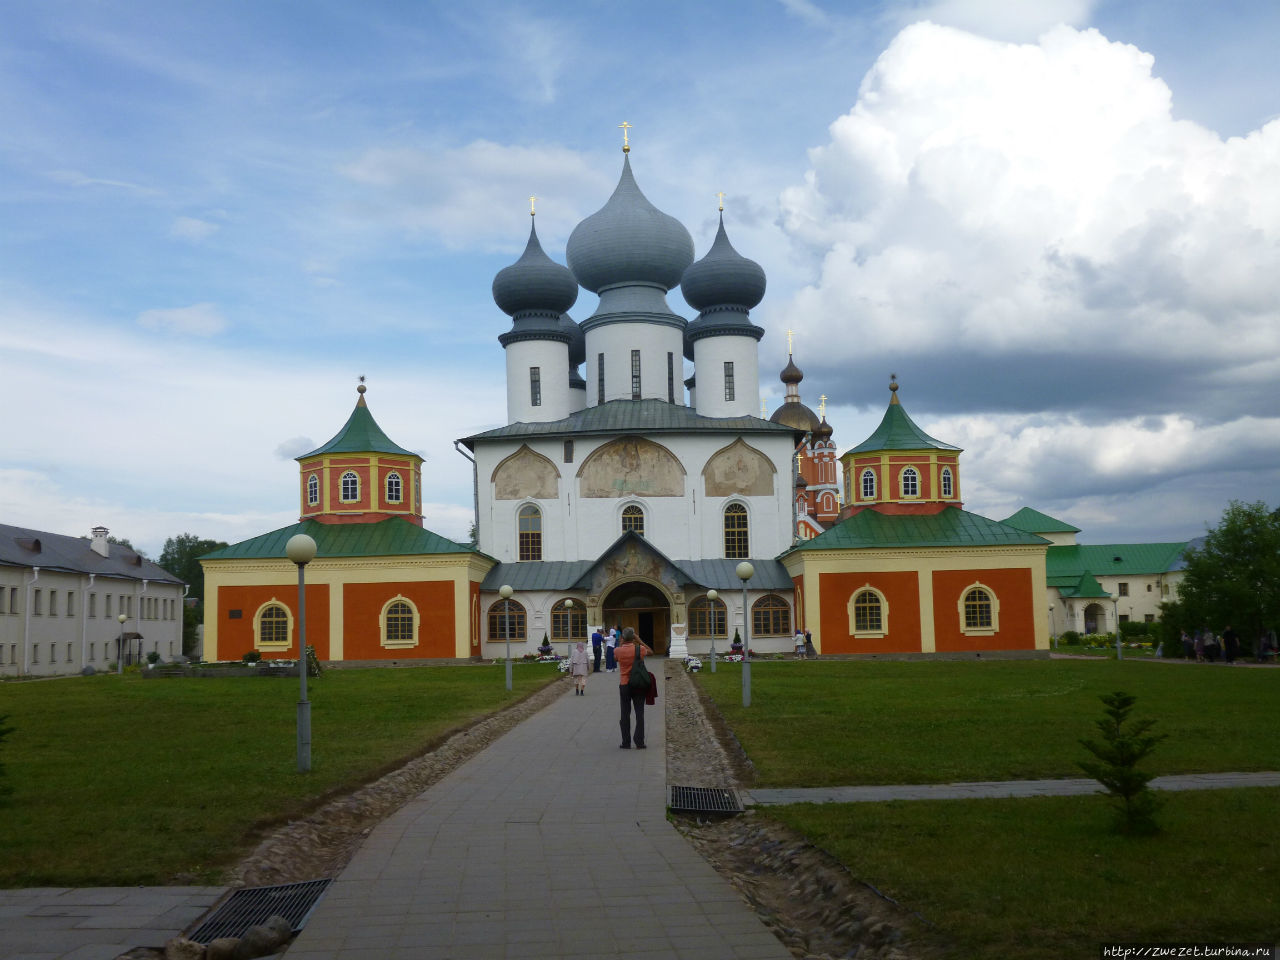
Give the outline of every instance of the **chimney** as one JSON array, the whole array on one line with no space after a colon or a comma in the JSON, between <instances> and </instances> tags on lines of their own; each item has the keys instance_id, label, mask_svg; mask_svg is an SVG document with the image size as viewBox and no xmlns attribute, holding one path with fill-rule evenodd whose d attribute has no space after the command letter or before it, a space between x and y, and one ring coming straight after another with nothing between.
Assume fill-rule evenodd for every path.
<instances>
[{"instance_id":1,"label":"chimney","mask_svg":"<svg viewBox=\"0 0 1280 960\"><path fill-rule=\"evenodd\" d=\"M96 553L105 558L109 556L108 528L101 526L97 526L91 529L92 536L90 548Z\"/></svg>"}]
</instances>

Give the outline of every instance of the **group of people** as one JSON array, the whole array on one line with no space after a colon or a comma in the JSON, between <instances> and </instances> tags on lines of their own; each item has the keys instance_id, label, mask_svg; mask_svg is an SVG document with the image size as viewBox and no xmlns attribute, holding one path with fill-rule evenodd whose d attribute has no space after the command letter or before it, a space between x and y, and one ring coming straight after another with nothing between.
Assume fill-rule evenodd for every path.
<instances>
[{"instance_id":1,"label":"group of people","mask_svg":"<svg viewBox=\"0 0 1280 960\"><path fill-rule=\"evenodd\" d=\"M585 696L587 676L591 672L600 672L602 648L606 658L605 672L618 673L619 679L621 749L645 749L644 705L654 702L656 684L651 683L647 690L630 686L631 672L636 661L652 654L654 650L640 641L631 627L623 629L609 629L607 637L601 628L593 632L591 660L582 640L576 643L569 658L569 671L574 683L575 696ZM634 712L634 731L631 723Z\"/></svg>"},{"instance_id":2,"label":"group of people","mask_svg":"<svg viewBox=\"0 0 1280 960\"><path fill-rule=\"evenodd\" d=\"M1184 629L1180 637L1185 658L1194 659L1198 662L1216 662L1220 660L1233 664L1240 655L1240 636L1229 623L1219 635L1205 628L1195 630L1190 636ZM1255 653L1256 662L1264 662L1270 657L1276 656L1278 651L1275 631L1264 629L1258 638Z\"/></svg>"}]
</instances>

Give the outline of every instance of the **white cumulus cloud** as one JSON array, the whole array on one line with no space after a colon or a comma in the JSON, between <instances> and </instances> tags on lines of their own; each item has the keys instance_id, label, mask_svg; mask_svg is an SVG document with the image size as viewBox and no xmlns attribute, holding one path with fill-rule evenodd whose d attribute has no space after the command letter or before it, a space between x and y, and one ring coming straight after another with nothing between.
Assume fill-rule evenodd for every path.
<instances>
[{"instance_id":1,"label":"white cumulus cloud","mask_svg":"<svg viewBox=\"0 0 1280 960\"><path fill-rule=\"evenodd\" d=\"M170 235L176 238L197 242L204 240L219 229L219 225L208 221L186 216L178 216L170 227Z\"/></svg>"},{"instance_id":2,"label":"white cumulus cloud","mask_svg":"<svg viewBox=\"0 0 1280 960\"><path fill-rule=\"evenodd\" d=\"M139 324L145 328L159 331L205 337L210 337L222 332L228 324L213 303L204 302L185 307L166 309L152 309L144 311L138 317Z\"/></svg>"}]
</instances>

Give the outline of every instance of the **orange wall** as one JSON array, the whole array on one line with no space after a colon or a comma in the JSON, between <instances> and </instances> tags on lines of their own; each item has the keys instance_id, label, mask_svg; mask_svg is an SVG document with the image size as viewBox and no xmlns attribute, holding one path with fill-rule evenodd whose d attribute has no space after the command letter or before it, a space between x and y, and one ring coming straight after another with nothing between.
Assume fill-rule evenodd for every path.
<instances>
[{"instance_id":1,"label":"orange wall","mask_svg":"<svg viewBox=\"0 0 1280 960\"><path fill-rule=\"evenodd\" d=\"M819 635L821 652L829 654L884 653L921 652L921 629L919 610L918 574L914 571L889 572L823 573L818 576L821 629ZM889 633L881 638L853 638L849 631L848 601L855 591L868 583L885 595L889 608Z\"/></svg>"},{"instance_id":2,"label":"orange wall","mask_svg":"<svg viewBox=\"0 0 1280 960\"><path fill-rule=\"evenodd\" d=\"M1034 649L1035 639L1034 612L1031 571L1027 567L995 570L940 571L933 574L933 588L935 608L935 641L937 651L942 652L1004 649ZM966 636L960 629L960 616L956 604L965 589L976 581L988 586L999 600L999 631L992 635Z\"/></svg>"},{"instance_id":3,"label":"orange wall","mask_svg":"<svg viewBox=\"0 0 1280 960\"><path fill-rule=\"evenodd\" d=\"M452 581L427 582L349 583L343 587L343 616L344 658L348 660L397 660L427 658L453 658L457 656L455 643L454 586ZM383 606L398 594L413 602L419 614L419 644L412 648L389 649L382 646L380 617Z\"/></svg>"},{"instance_id":4,"label":"orange wall","mask_svg":"<svg viewBox=\"0 0 1280 960\"><path fill-rule=\"evenodd\" d=\"M223 660L233 660L254 649L254 618L259 608L274 598L294 614L294 630L288 650L263 651L264 658L298 659L297 582L284 584L261 586L223 586L218 589L218 657ZM325 584L306 584L307 613L307 643L315 648L317 657L322 660L329 660L329 586ZM232 610L242 611L238 619L229 617Z\"/></svg>"}]
</instances>

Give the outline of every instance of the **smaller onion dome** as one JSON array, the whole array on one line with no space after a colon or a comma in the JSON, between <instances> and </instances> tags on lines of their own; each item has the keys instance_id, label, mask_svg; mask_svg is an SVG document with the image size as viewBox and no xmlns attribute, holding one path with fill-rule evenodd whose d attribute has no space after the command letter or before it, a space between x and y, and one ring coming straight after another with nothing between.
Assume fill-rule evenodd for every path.
<instances>
[{"instance_id":1,"label":"smaller onion dome","mask_svg":"<svg viewBox=\"0 0 1280 960\"><path fill-rule=\"evenodd\" d=\"M833 429L824 416L823 416L820 424L816 432L817 439L821 441L829 441L833 434Z\"/></svg>"},{"instance_id":2,"label":"smaller onion dome","mask_svg":"<svg viewBox=\"0 0 1280 960\"><path fill-rule=\"evenodd\" d=\"M515 263L499 271L492 284L493 297L499 308L511 316L523 311L546 311L562 315L575 303L578 293L578 285L569 269L551 260L541 247L536 234L536 227L531 226L529 241L523 254Z\"/></svg>"},{"instance_id":3,"label":"smaller onion dome","mask_svg":"<svg viewBox=\"0 0 1280 960\"><path fill-rule=\"evenodd\" d=\"M781 382L789 386L798 385L803 379L803 373L795 364L791 355L789 355L787 364L779 375Z\"/></svg>"},{"instance_id":4,"label":"smaller onion dome","mask_svg":"<svg viewBox=\"0 0 1280 960\"><path fill-rule=\"evenodd\" d=\"M749 310L759 304L764 295L766 283L764 271L756 262L740 255L732 246L725 231L722 212L717 235L707 254L686 269L681 280L682 295L689 305L700 311L722 305L734 305Z\"/></svg>"},{"instance_id":5,"label":"smaller onion dome","mask_svg":"<svg viewBox=\"0 0 1280 960\"><path fill-rule=\"evenodd\" d=\"M785 401L769 418L771 422L781 424L806 433L813 433L819 428L819 420L815 413L798 399Z\"/></svg>"}]
</instances>

